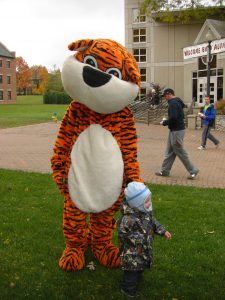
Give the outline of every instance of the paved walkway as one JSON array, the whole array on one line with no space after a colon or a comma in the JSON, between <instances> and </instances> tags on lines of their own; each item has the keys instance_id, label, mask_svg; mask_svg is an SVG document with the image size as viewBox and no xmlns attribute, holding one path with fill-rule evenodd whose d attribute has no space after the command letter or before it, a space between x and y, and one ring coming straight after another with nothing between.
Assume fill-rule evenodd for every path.
<instances>
[{"instance_id":1,"label":"paved walkway","mask_svg":"<svg viewBox=\"0 0 225 300\"><path fill-rule=\"evenodd\" d=\"M171 176L162 178L154 175L155 171L159 170L162 162L165 149L168 132L168 128L158 125L149 125L137 123L137 133L139 138L138 151L138 155L141 168L142 179L149 183L196 186L201 187L210 187L225 188L225 143L224 141L225 133L214 131L215 136L221 141L220 145L218 149L209 141L207 145L207 150L203 151L197 150L201 139L201 130L186 130L185 143L185 147L193 163L200 169L200 173L195 180L187 180L188 173L177 157L172 169ZM51 123L44 123L42 124L25 126L7 129L0 129L0 168L7 169L39 172L43 173L47 173L51 172L50 165L50 158L52 154L52 149L58 132L59 124Z\"/></svg>"}]
</instances>

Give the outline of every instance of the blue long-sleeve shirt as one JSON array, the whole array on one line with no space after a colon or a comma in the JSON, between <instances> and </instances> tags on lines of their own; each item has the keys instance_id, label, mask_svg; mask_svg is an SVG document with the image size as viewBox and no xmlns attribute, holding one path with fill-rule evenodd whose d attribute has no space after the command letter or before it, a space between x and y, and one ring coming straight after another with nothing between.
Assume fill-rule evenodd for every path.
<instances>
[{"instance_id":1,"label":"blue long-sleeve shirt","mask_svg":"<svg viewBox=\"0 0 225 300\"><path fill-rule=\"evenodd\" d=\"M208 105L210 106L204 106L203 111L204 114L206 118L204 119L203 124L206 126L212 126L214 122L216 115L216 111L213 104Z\"/></svg>"}]
</instances>

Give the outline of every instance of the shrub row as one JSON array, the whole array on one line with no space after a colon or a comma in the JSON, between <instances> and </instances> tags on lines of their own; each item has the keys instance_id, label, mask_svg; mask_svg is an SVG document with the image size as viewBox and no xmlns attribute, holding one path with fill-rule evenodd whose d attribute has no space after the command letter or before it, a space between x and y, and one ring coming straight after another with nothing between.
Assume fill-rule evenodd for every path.
<instances>
[{"instance_id":1,"label":"shrub row","mask_svg":"<svg viewBox=\"0 0 225 300\"><path fill-rule=\"evenodd\" d=\"M224 115L225 113L225 99L222 99L220 100L215 103L215 107L218 115Z\"/></svg>"},{"instance_id":2,"label":"shrub row","mask_svg":"<svg viewBox=\"0 0 225 300\"><path fill-rule=\"evenodd\" d=\"M43 103L46 104L69 104L72 100L66 93L60 92L48 92L43 95Z\"/></svg>"}]
</instances>

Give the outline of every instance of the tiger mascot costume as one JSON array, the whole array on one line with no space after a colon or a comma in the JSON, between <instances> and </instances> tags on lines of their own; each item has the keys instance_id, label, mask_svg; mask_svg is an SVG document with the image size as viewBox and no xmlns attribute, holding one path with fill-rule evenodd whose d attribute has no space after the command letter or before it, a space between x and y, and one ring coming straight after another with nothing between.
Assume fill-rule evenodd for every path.
<instances>
[{"instance_id":1,"label":"tiger mascot costume","mask_svg":"<svg viewBox=\"0 0 225 300\"><path fill-rule=\"evenodd\" d=\"M138 94L140 79L140 75L136 61L130 53L121 45L113 40L103 39L84 39L69 44L68 48L77 52L65 60L62 71L62 82L66 91L73 100L66 112L61 124L54 148L54 152L51 160L54 179L64 197L64 206L63 227L66 247L59 261L59 266L66 271L83 269L85 262L85 252L90 244L93 255L102 265L110 267L117 267L120 261L118 248L112 244L112 233L115 226L114 214L119 210L125 184L129 180L140 181L140 172L137 160L137 139L133 116L127 105L135 99Z\"/></svg>"}]
</instances>

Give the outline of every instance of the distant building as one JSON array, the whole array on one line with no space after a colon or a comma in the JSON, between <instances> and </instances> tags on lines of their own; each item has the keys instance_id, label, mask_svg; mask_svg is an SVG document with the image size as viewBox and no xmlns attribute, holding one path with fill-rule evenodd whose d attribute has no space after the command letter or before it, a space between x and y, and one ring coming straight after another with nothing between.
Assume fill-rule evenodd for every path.
<instances>
[{"instance_id":1,"label":"distant building","mask_svg":"<svg viewBox=\"0 0 225 300\"><path fill-rule=\"evenodd\" d=\"M175 23L168 23L157 20L150 19L144 15L139 15L139 9L140 0L125 0L125 45L128 50L133 53L138 63L141 74L141 86L140 93L144 98L151 90L151 83L157 83L164 87L170 87L174 89L177 96L181 97L188 105L194 98L197 105L202 105L207 91L207 46L203 55L184 56L183 48L194 46L184 53L193 53L199 50L197 46L206 43L208 46L207 33L209 30L212 36L211 38L213 42L217 41L218 45L214 46L219 50L210 56L210 91L211 103L221 98L225 99L225 81L224 77L225 71L225 22L220 20L209 19L201 21L191 21L187 24Z\"/></svg>"},{"instance_id":2,"label":"distant building","mask_svg":"<svg viewBox=\"0 0 225 300\"><path fill-rule=\"evenodd\" d=\"M9 51L0 41L0 104L15 103L16 101L16 69L15 56L15 52L13 52Z\"/></svg>"}]
</instances>

